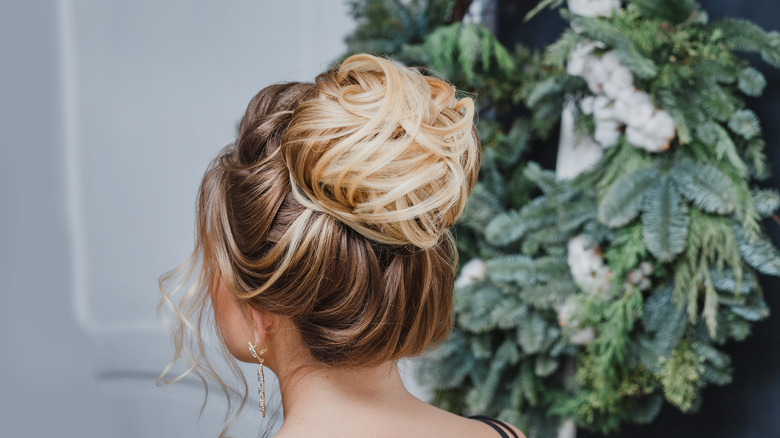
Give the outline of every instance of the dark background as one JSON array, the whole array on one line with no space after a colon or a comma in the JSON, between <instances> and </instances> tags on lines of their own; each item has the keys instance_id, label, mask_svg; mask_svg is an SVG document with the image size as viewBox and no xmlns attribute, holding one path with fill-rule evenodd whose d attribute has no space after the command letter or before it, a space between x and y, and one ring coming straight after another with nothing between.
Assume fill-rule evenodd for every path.
<instances>
[{"instance_id":1,"label":"dark background","mask_svg":"<svg viewBox=\"0 0 780 438\"><path fill-rule=\"evenodd\" d=\"M767 302L772 312L769 318L754 325L753 334L744 342L727 344L724 349L733 359L733 383L724 387L710 386L703 391L703 403L698 413L685 415L667 403L652 425L627 426L611 437L651 438L729 437L752 438L780 437L780 331L780 278L764 276L761 282ZM500 0L497 5L497 35L504 44L511 46L517 41L529 47L541 48L557 39L566 25L557 12L547 10L527 23L522 22L525 14L537 4L539 0ZM780 112L780 72L752 56L746 58L767 77L767 87L762 97L748 100L748 105L759 115L767 144L767 153L774 174L764 185L780 188L780 149L776 146L780 138L780 124L777 116ZM714 20L723 17L739 17L748 19L768 30L780 30L780 0L702 0L698 1ZM535 147L531 159L550 169L554 168L557 139L552 137L546 147ZM765 226L775 244L780 246L780 225L769 220ZM604 435L580 430L577 438L596 438Z\"/></svg>"}]
</instances>

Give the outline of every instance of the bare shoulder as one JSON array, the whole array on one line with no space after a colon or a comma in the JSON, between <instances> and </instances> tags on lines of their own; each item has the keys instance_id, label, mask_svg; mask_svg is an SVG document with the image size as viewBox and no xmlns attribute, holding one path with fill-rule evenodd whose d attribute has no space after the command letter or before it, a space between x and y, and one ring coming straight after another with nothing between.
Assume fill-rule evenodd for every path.
<instances>
[{"instance_id":1,"label":"bare shoulder","mask_svg":"<svg viewBox=\"0 0 780 438\"><path fill-rule=\"evenodd\" d=\"M347 409L349 416L335 415L317 418L315 422L305 418L300 421L290 418L286 418L283 426L274 438L329 437L362 437L369 436L379 438L404 437L447 438L500 438L500 434L495 428L500 428L504 434L513 437L513 433L520 438L527 438L516 426L507 424L503 427L497 424L490 425L478 420L457 415L415 399L390 409L375 410L370 407Z\"/></svg>"},{"instance_id":2,"label":"bare shoulder","mask_svg":"<svg viewBox=\"0 0 780 438\"><path fill-rule=\"evenodd\" d=\"M504 422L489 424L472 418L462 417L434 407L434 409L438 410L442 420L439 430L450 429L449 434L445 436L459 437L498 438L499 435L495 428L496 427L502 430L508 435L512 437L516 434L518 438L526 438L522 431L515 426Z\"/></svg>"}]
</instances>

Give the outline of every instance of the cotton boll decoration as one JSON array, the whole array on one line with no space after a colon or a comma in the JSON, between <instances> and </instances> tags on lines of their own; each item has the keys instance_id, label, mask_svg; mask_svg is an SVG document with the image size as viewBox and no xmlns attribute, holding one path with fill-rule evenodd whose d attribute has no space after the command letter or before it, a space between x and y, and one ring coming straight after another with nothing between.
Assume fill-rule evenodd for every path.
<instances>
[{"instance_id":1,"label":"cotton boll decoration","mask_svg":"<svg viewBox=\"0 0 780 438\"><path fill-rule=\"evenodd\" d=\"M593 55L589 55L585 60L585 65L582 76L586 81L591 92L597 95L602 93L604 83L609 80L610 74L609 65L603 62L602 59Z\"/></svg>"},{"instance_id":2,"label":"cotton boll decoration","mask_svg":"<svg viewBox=\"0 0 780 438\"><path fill-rule=\"evenodd\" d=\"M563 327L576 326L578 322L573 318L577 311L577 306L575 302L570 300L556 308L557 312L559 326Z\"/></svg>"},{"instance_id":3,"label":"cotton boll decoration","mask_svg":"<svg viewBox=\"0 0 780 438\"><path fill-rule=\"evenodd\" d=\"M626 140L632 145L654 153L668 149L676 134L675 120L665 111L654 106L650 94L635 88L633 74L622 62L615 51L608 51L598 56L593 51L604 47L598 42L589 42L577 46L570 54L566 70L569 74L583 77L593 95L584 97L579 105L584 115L593 115L595 123L594 140L605 149L616 145L625 129Z\"/></svg>"},{"instance_id":4,"label":"cotton boll decoration","mask_svg":"<svg viewBox=\"0 0 780 438\"><path fill-rule=\"evenodd\" d=\"M596 335L594 327L587 327L575 332L569 336L571 343L575 345L588 345L594 340Z\"/></svg>"},{"instance_id":5,"label":"cotton boll decoration","mask_svg":"<svg viewBox=\"0 0 780 438\"><path fill-rule=\"evenodd\" d=\"M626 131L626 138L628 142L635 146L640 147L650 152L660 152L668 149L671 141L675 135L675 126L674 121L668 113L662 110L656 110L644 123L636 125L629 125Z\"/></svg>"},{"instance_id":6,"label":"cotton boll decoration","mask_svg":"<svg viewBox=\"0 0 780 438\"><path fill-rule=\"evenodd\" d=\"M655 109L650 97L646 92L634 89L624 91L619 95L615 102L615 112L618 116L620 121L630 126L641 126L649 120Z\"/></svg>"},{"instance_id":7,"label":"cotton boll decoration","mask_svg":"<svg viewBox=\"0 0 780 438\"><path fill-rule=\"evenodd\" d=\"M572 238L568 244L568 255L567 260L573 279L582 290L591 295L609 291L610 285L611 273L606 265L600 253L588 237L583 235L579 235Z\"/></svg>"},{"instance_id":8,"label":"cotton boll decoration","mask_svg":"<svg viewBox=\"0 0 780 438\"><path fill-rule=\"evenodd\" d=\"M619 0L568 0L568 6L570 11L575 14L588 17L609 16L615 11L621 9L621 4Z\"/></svg>"},{"instance_id":9,"label":"cotton boll decoration","mask_svg":"<svg viewBox=\"0 0 780 438\"><path fill-rule=\"evenodd\" d=\"M594 98L592 104L592 112L594 117L597 121L608 120L615 120L615 109L613 105L613 101L603 95L599 95Z\"/></svg>"},{"instance_id":10,"label":"cotton boll decoration","mask_svg":"<svg viewBox=\"0 0 780 438\"><path fill-rule=\"evenodd\" d=\"M579 305L573 300L569 300L564 303L556 307L558 319L558 325L563 328L564 333L574 345L588 345L595 339L596 333L593 327L589 326L584 328L579 328L579 321L575 318L579 310Z\"/></svg>"},{"instance_id":11,"label":"cotton boll decoration","mask_svg":"<svg viewBox=\"0 0 780 438\"><path fill-rule=\"evenodd\" d=\"M602 120L596 122L596 128L594 132L594 138L599 145L606 149L611 147L617 144L622 134L621 125L619 122L611 120Z\"/></svg>"},{"instance_id":12,"label":"cotton boll decoration","mask_svg":"<svg viewBox=\"0 0 780 438\"><path fill-rule=\"evenodd\" d=\"M455 287L464 287L470 285L476 281L484 279L486 274L486 266L483 260L479 258L475 258L466 263L461 269L460 276L455 281Z\"/></svg>"},{"instance_id":13,"label":"cotton boll decoration","mask_svg":"<svg viewBox=\"0 0 780 438\"><path fill-rule=\"evenodd\" d=\"M621 93L633 89L634 85L634 79L633 75L629 69L622 65L617 65L611 72L609 79L602 86L604 94L612 99L616 99Z\"/></svg>"},{"instance_id":14,"label":"cotton boll decoration","mask_svg":"<svg viewBox=\"0 0 780 438\"><path fill-rule=\"evenodd\" d=\"M474 0L471 4L467 13L463 19L463 24L468 24L472 23L475 24L479 24L482 22L483 12L483 0Z\"/></svg>"},{"instance_id":15,"label":"cotton boll decoration","mask_svg":"<svg viewBox=\"0 0 780 438\"><path fill-rule=\"evenodd\" d=\"M668 149L671 141L675 136L676 126L671 116L665 111L654 106L649 95L641 90L632 90L620 94L615 104L615 114L627 125L626 134L628 142L635 146L643 148L651 152L658 152Z\"/></svg>"},{"instance_id":16,"label":"cotton boll decoration","mask_svg":"<svg viewBox=\"0 0 780 438\"><path fill-rule=\"evenodd\" d=\"M567 63L567 73L576 76L583 76L584 72L591 62L598 59L592 54L595 49L605 47L603 43L596 41L590 41L590 42L579 44L575 47L569 55Z\"/></svg>"},{"instance_id":17,"label":"cotton boll decoration","mask_svg":"<svg viewBox=\"0 0 780 438\"><path fill-rule=\"evenodd\" d=\"M663 144L662 149L668 149L670 142L675 136L676 125L673 118L665 110L657 109L646 125L646 130L653 135L655 139L659 140L658 144Z\"/></svg>"},{"instance_id":18,"label":"cotton boll decoration","mask_svg":"<svg viewBox=\"0 0 780 438\"><path fill-rule=\"evenodd\" d=\"M583 114L588 115L592 114L594 110L595 98L594 96L585 96L580 102L580 108Z\"/></svg>"},{"instance_id":19,"label":"cotton boll decoration","mask_svg":"<svg viewBox=\"0 0 780 438\"><path fill-rule=\"evenodd\" d=\"M628 68L622 65L616 52L612 51L608 51L599 56L593 55L592 52L585 55L581 55L580 61L583 65L579 69L578 75L582 76L586 81L591 91L595 94L603 94L609 98L614 99L623 91L633 89L633 75ZM591 50L596 49L595 45Z\"/></svg>"}]
</instances>

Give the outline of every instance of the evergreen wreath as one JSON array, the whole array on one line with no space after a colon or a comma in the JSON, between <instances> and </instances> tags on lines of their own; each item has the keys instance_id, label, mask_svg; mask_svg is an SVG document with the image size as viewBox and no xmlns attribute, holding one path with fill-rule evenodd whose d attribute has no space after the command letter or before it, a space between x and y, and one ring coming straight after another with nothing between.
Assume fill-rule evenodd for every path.
<instances>
[{"instance_id":1,"label":"evergreen wreath","mask_svg":"<svg viewBox=\"0 0 780 438\"><path fill-rule=\"evenodd\" d=\"M368 0L350 2L359 27L348 40L350 53L368 50L392 56L411 65L428 65L446 75L459 88L477 93L484 163L467 211L455 234L463 261L455 297L455 328L447 342L430 355L421 373L438 388L437 404L460 413L486 413L518 424L530 436L553 436L563 420L572 419L578 426L610 432L627 422L650 423L665 400L686 413L698 409L703 387L731 383L730 358L719 348L729 340L745 340L753 323L769 315L756 274L780 275L780 255L764 233L761 221L780 207L780 195L774 190L759 189L755 182L767 179L768 171L758 117L745 105L744 96L761 96L766 83L764 76L737 53L756 53L771 66L780 67L780 32L767 32L745 19L711 20L694 0L570 0L561 14L571 25L540 57L519 46L508 50L466 13L454 18L463 1L427 0L394 1ZM593 168L568 181L523 159L528 145L547 136L565 110L575 113L577 140L600 145L604 155ZM564 0L543 0L535 10L563 6Z\"/></svg>"}]
</instances>

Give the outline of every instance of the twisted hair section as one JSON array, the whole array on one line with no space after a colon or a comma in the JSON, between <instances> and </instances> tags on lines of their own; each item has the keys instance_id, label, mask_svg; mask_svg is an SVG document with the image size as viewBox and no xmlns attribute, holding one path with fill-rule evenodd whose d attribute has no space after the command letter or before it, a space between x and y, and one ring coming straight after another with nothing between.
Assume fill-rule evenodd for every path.
<instances>
[{"instance_id":1,"label":"twisted hair section","mask_svg":"<svg viewBox=\"0 0 780 438\"><path fill-rule=\"evenodd\" d=\"M471 98L457 99L455 87L441 80L404 67L390 60L363 54L349 57L339 69L326 72L316 78L316 94L296 109L291 125L283 139L281 154L298 189L294 192L297 201L310 208L333 216L373 241L394 245L412 245L422 249L434 248L461 213L476 179L479 165L478 142L474 122L474 104Z\"/></svg>"},{"instance_id":2,"label":"twisted hair section","mask_svg":"<svg viewBox=\"0 0 780 438\"><path fill-rule=\"evenodd\" d=\"M474 102L468 97L458 99L453 85L386 59L360 53L318 76L314 83L282 83L262 89L249 103L235 142L225 147L208 167L199 190L195 248L189 261L180 268L193 283L177 303L174 297L184 278L174 273L162 280L163 299L160 306L172 308L177 321L174 328L175 359L184 359L197 374L203 348L199 325L192 318L202 316L218 279L243 304L290 318L317 366L371 366L418 353L446 338L450 327L453 284L457 254L448 228L456 222L476 181L480 160L480 147L474 124Z\"/></svg>"},{"instance_id":3,"label":"twisted hair section","mask_svg":"<svg viewBox=\"0 0 780 438\"><path fill-rule=\"evenodd\" d=\"M237 148L238 141L222 149L208 167L200 184L196 208L195 245L191 255L183 264L160 277L162 297L158 307L158 313L171 331L174 348L174 355L157 380L158 385L176 382L193 373L203 381L208 396L208 382L212 382L226 395L227 403L225 426L220 435L224 436L246 403L248 387L240 369L223 344L218 345L221 355L228 365L228 370L241 385L239 389L234 388L215 368L202 335L213 322L210 299L220 277L234 278L241 273L231 273L230 268L233 258L243 259L240 248L252 246L243 233L234 234L230 224L234 220L229 195L239 175L258 171L274 153L295 107L306 92L311 89L311 84L290 83L273 85L264 89L251 100L239 128L239 140L244 147ZM179 360L186 366L176 377L167 377ZM283 166L278 171L280 183L290 185ZM273 174L269 174L266 183L274 184ZM234 395L238 395L238 402L233 402ZM256 163L245 167L242 163ZM258 212L266 211L265 205Z\"/></svg>"}]
</instances>

